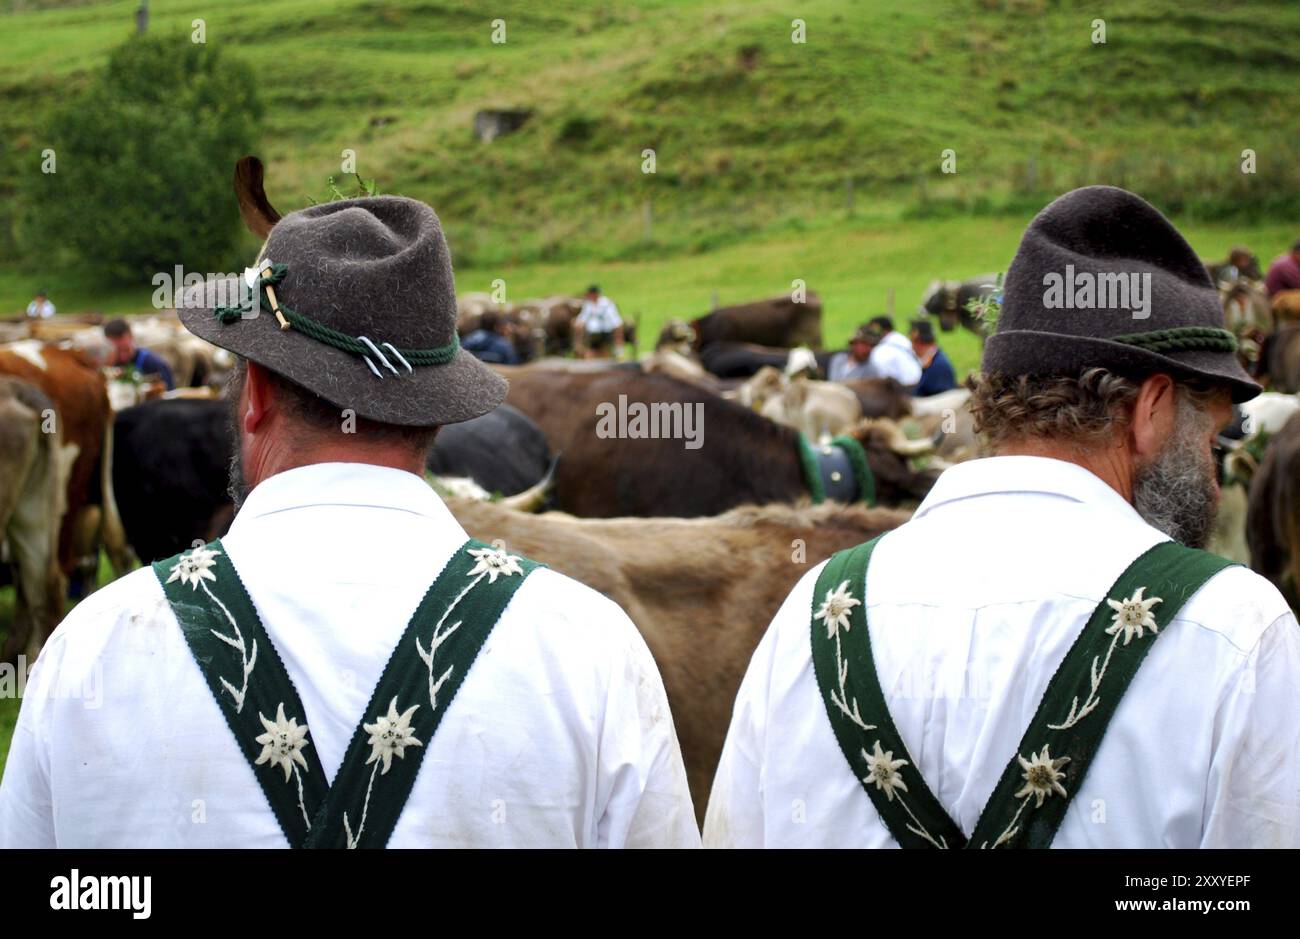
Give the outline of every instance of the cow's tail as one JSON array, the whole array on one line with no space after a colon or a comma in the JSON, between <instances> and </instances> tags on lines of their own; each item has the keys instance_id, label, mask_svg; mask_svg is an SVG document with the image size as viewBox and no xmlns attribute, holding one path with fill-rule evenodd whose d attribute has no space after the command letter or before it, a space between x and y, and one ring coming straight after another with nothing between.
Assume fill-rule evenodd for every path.
<instances>
[{"instance_id":1,"label":"cow's tail","mask_svg":"<svg viewBox=\"0 0 1300 939\"><path fill-rule=\"evenodd\" d=\"M119 577L130 571L135 564L134 554L127 541L123 524L117 507L113 485L114 418L110 412L104 435L100 464L100 483L102 508L101 539L115 573Z\"/></svg>"}]
</instances>

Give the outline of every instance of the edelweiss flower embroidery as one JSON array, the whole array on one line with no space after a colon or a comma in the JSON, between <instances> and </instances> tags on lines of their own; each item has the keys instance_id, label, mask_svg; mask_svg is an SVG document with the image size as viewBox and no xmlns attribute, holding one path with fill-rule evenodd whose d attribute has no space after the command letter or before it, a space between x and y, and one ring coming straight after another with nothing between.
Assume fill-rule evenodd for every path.
<instances>
[{"instance_id":1,"label":"edelweiss flower embroidery","mask_svg":"<svg viewBox=\"0 0 1300 939\"><path fill-rule=\"evenodd\" d=\"M264 747L254 765L260 765L268 761L273 765L284 769L286 783L289 779L295 762L305 770L309 767L300 750L308 744L306 738L308 731L307 725L298 726L296 718L286 718L283 703L279 703L277 710L275 721L271 721L259 712L258 717L267 731L254 739Z\"/></svg>"},{"instance_id":2,"label":"edelweiss flower embroidery","mask_svg":"<svg viewBox=\"0 0 1300 939\"><path fill-rule=\"evenodd\" d=\"M387 715L382 715L372 724L364 724L363 728L370 735L368 742L372 747L372 752L366 763L367 765L378 760L382 761L382 774L388 773L393 755L404 758L404 749L408 746L422 746L421 741L414 737L410 724L411 716L420 705L414 705L399 715L396 709L396 696L390 703Z\"/></svg>"},{"instance_id":3,"label":"edelweiss flower embroidery","mask_svg":"<svg viewBox=\"0 0 1300 939\"><path fill-rule=\"evenodd\" d=\"M183 585L188 585L195 590L204 579L215 582L216 578L211 569L215 564L215 558L221 553L204 547L198 547L183 555L172 568L167 583L172 583L179 579Z\"/></svg>"},{"instance_id":4,"label":"edelweiss flower embroidery","mask_svg":"<svg viewBox=\"0 0 1300 939\"><path fill-rule=\"evenodd\" d=\"M1149 628L1153 634L1158 632L1157 625L1151 611L1153 606L1164 601L1160 598L1143 599L1144 587L1139 587L1131 597L1122 601L1107 599L1107 604L1114 610L1113 625L1105 630L1106 634L1113 636L1122 631L1124 639L1124 646L1128 645L1132 638L1142 638L1144 629Z\"/></svg>"},{"instance_id":5,"label":"edelweiss flower embroidery","mask_svg":"<svg viewBox=\"0 0 1300 939\"><path fill-rule=\"evenodd\" d=\"M903 766L909 765L907 760L892 760L892 751L882 751L879 739L874 745L874 754L868 754L865 750L861 751L869 766L869 772L863 781L869 784L874 782L879 790L883 790L891 802L894 797L894 790L909 791L897 771Z\"/></svg>"},{"instance_id":6,"label":"edelweiss flower embroidery","mask_svg":"<svg viewBox=\"0 0 1300 939\"><path fill-rule=\"evenodd\" d=\"M1066 774L1059 772L1061 766L1070 761L1069 757L1052 759L1046 744L1038 754L1032 754L1029 761L1018 755L1017 758L1024 771L1025 785L1015 793L1015 798L1036 797L1036 807L1041 806L1044 800L1055 792L1067 797L1067 791L1059 782Z\"/></svg>"},{"instance_id":7,"label":"edelweiss flower embroidery","mask_svg":"<svg viewBox=\"0 0 1300 939\"><path fill-rule=\"evenodd\" d=\"M851 608L861 604L860 600L854 598L848 589L849 581L845 580L835 590L827 592L825 601L814 616L814 620L823 620L827 627L827 638L833 638L839 628L849 629L850 625L849 619Z\"/></svg>"},{"instance_id":8,"label":"edelweiss flower embroidery","mask_svg":"<svg viewBox=\"0 0 1300 939\"><path fill-rule=\"evenodd\" d=\"M519 563L520 558L509 554L502 550L491 548L470 549L468 553L477 560L475 565L466 576L473 577L480 574L488 574L490 584L494 583L498 576L507 576L523 573Z\"/></svg>"}]
</instances>

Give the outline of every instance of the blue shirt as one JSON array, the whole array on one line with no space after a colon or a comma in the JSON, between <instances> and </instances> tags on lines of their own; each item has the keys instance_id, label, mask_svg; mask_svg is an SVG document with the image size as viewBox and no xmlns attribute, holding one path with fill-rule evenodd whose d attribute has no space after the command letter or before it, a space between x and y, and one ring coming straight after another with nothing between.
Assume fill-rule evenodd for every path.
<instances>
[{"instance_id":1,"label":"blue shirt","mask_svg":"<svg viewBox=\"0 0 1300 939\"><path fill-rule=\"evenodd\" d=\"M146 348L138 348L132 362L133 367L142 375L156 375L164 381L167 390L173 390L175 386L173 374L167 362L156 354Z\"/></svg>"},{"instance_id":2,"label":"blue shirt","mask_svg":"<svg viewBox=\"0 0 1300 939\"><path fill-rule=\"evenodd\" d=\"M955 389L957 385L953 366L942 349L937 349L928 366L923 367L921 380L916 387L914 395L920 397L928 396Z\"/></svg>"},{"instance_id":3,"label":"blue shirt","mask_svg":"<svg viewBox=\"0 0 1300 939\"><path fill-rule=\"evenodd\" d=\"M468 335L461 343L462 347L484 362L498 364L516 364L518 360L514 348L506 338L495 332L479 329Z\"/></svg>"}]
</instances>

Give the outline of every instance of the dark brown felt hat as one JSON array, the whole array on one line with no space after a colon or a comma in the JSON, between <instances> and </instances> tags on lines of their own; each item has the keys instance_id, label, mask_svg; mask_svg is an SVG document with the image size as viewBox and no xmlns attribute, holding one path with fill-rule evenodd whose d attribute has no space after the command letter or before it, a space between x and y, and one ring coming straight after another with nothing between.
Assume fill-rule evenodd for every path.
<instances>
[{"instance_id":1,"label":"dark brown felt hat","mask_svg":"<svg viewBox=\"0 0 1300 939\"><path fill-rule=\"evenodd\" d=\"M429 206L408 198L384 196L325 203L283 216L272 229L256 265L241 278L248 286L240 290L241 277L211 280L186 292L179 313L184 325L197 336L259 364L320 395L331 404L371 420L406 426L433 426L470 420L495 408L505 398L507 382L458 346L455 288L450 253L437 216Z\"/></svg>"},{"instance_id":2,"label":"dark brown felt hat","mask_svg":"<svg viewBox=\"0 0 1300 939\"><path fill-rule=\"evenodd\" d=\"M1237 361L1235 337L1225 329L1220 299L1203 264L1181 234L1158 210L1133 193L1115 187L1091 186L1068 192L1043 209L1028 226L1007 274L995 332L986 343L981 367L985 373L1013 375L1070 375L1088 367L1103 367L1134 379L1165 372L1179 379L1229 387L1235 402L1247 401L1262 391ZM1143 310L1138 307L1136 288L1126 295L1122 285L1141 289Z\"/></svg>"}]
</instances>

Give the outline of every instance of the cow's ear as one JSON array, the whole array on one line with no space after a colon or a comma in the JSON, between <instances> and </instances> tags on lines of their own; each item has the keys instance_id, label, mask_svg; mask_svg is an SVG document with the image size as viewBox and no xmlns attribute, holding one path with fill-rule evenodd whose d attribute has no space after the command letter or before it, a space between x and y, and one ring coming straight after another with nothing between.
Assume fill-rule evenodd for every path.
<instances>
[{"instance_id":1,"label":"cow's ear","mask_svg":"<svg viewBox=\"0 0 1300 939\"><path fill-rule=\"evenodd\" d=\"M259 238L265 240L268 236L272 228L281 216L268 201L263 188L263 163L256 157L251 155L242 158L237 162L234 177L234 185L241 216L247 228Z\"/></svg>"}]
</instances>

